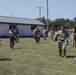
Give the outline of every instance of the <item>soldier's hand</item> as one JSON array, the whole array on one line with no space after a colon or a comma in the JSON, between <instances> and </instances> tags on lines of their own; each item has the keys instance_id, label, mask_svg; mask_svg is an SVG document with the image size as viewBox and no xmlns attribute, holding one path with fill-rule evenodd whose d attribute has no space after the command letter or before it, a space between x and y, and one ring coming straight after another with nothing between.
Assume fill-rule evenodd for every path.
<instances>
[{"instance_id":1,"label":"soldier's hand","mask_svg":"<svg viewBox=\"0 0 76 75\"><path fill-rule=\"evenodd\" d=\"M58 38L54 38L54 41L58 41Z\"/></svg>"}]
</instances>

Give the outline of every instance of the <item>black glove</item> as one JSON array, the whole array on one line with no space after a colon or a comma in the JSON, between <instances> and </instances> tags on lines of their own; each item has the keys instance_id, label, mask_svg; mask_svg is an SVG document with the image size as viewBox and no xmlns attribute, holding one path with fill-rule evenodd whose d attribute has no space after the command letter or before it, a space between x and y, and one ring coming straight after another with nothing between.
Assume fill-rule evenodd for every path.
<instances>
[{"instance_id":1,"label":"black glove","mask_svg":"<svg viewBox=\"0 0 76 75\"><path fill-rule=\"evenodd\" d=\"M58 41L58 38L55 38L54 41Z\"/></svg>"}]
</instances>

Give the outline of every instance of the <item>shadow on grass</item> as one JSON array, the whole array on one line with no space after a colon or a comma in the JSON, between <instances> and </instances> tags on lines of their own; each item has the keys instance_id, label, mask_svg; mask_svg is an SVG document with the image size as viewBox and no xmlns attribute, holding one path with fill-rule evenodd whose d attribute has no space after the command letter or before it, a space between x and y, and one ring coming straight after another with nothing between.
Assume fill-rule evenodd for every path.
<instances>
[{"instance_id":1,"label":"shadow on grass","mask_svg":"<svg viewBox=\"0 0 76 75\"><path fill-rule=\"evenodd\" d=\"M5 58L1 58L0 61L11 61L13 59Z\"/></svg>"},{"instance_id":2,"label":"shadow on grass","mask_svg":"<svg viewBox=\"0 0 76 75\"><path fill-rule=\"evenodd\" d=\"M13 48L16 49L24 49L21 47L17 47L19 48Z\"/></svg>"},{"instance_id":3,"label":"shadow on grass","mask_svg":"<svg viewBox=\"0 0 76 75\"><path fill-rule=\"evenodd\" d=\"M70 56L66 56L66 58L75 58L76 56L72 55L68 55Z\"/></svg>"},{"instance_id":4,"label":"shadow on grass","mask_svg":"<svg viewBox=\"0 0 76 75\"><path fill-rule=\"evenodd\" d=\"M42 42L39 42L39 44L45 44L45 40L44 42L40 41Z\"/></svg>"}]
</instances>

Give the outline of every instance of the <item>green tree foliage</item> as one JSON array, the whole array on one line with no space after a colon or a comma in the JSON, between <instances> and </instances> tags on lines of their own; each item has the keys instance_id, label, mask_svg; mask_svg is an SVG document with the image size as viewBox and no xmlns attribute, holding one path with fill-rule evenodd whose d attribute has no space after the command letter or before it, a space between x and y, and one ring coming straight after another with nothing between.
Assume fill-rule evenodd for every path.
<instances>
[{"instance_id":1,"label":"green tree foliage","mask_svg":"<svg viewBox=\"0 0 76 75\"><path fill-rule=\"evenodd\" d=\"M40 21L45 24L46 24L46 20L45 17L41 17L43 18L38 18L36 19Z\"/></svg>"},{"instance_id":2,"label":"green tree foliage","mask_svg":"<svg viewBox=\"0 0 76 75\"><path fill-rule=\"evenodd\" d=\"M71 27L70 21L69 23L68 21L65 25L65 27L70 29Z\"/></svg>"},{"instance_id":3,"label":"green tree foliage","mask_svg":"<svg viewBox=\"0 0 76 75\"><path fill-rule=\"evenodd\" d=\"M67 18L68 19L60 18L56 18L58 19L51 21L49 18L48 23L48 28L51 29L55 29L56 30L62 25L67 26L65 27L70 29L76 26L76 18L75 16L73 20L71 20ZM41 17L43 18L37 18L37 20L38 20L45 24L46 26L46 21L48 21L44 18L46 17Z\"/></svg>"},{"instance_id":4,"label":"green tree foliage","mask_svg":"<svg viewBox=\"0 0 76 75\"><path fill-rule=\"evenodd\" d=\"M74 21L76 24L76 18L75 16Z\"/></svg>"},{"instance_id":5,"label":"green tree foliage","mask_svg":"<svg viewBox=\"0 0 76 75\"><path fill-rule=\"evenodd\" d=\"M57 29L62 25L65 25L65 21L62 17L61 19L56 19L54 22L54 28Z\"/></svg>"}]
</instances>

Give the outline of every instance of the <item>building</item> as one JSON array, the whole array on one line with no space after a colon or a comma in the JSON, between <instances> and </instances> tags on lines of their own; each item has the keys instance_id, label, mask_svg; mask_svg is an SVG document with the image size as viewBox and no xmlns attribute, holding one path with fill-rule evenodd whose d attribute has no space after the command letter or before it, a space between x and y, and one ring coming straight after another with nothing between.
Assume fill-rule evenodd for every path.
<instances>
[{"instance_id":1,"label":"building","mask_svg":"<svg viewBox=\"0 0 76 75\"><path fill-rule=\"evenodd\" d=\"M43 30L43 26L44 26L46 25L41 22L37 20L33 19L21 18L15 17L1 16L0 17L0 36L8 36L8 32L11 28L15 28L13 29L18 28L19 30L19 35L24 37L25 36L32 36L33 34L33 30L37 25L39 28L41 32Z\"/></svg>"}]
</instances>

